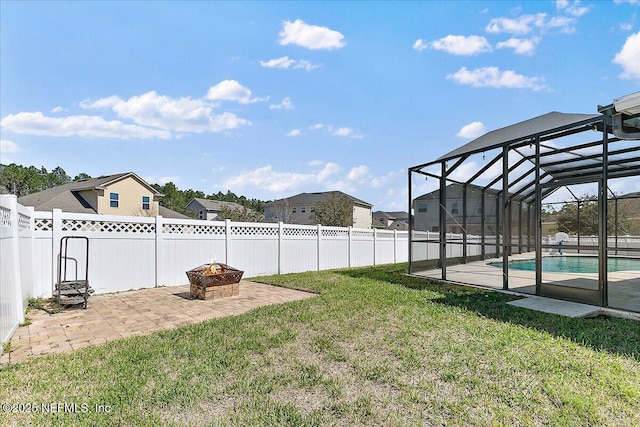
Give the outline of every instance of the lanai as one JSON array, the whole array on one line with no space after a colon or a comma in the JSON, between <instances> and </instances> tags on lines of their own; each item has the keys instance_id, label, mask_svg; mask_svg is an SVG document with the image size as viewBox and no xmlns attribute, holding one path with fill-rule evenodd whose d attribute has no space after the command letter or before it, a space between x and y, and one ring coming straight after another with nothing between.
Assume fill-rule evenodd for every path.
<instances>
[{"instance_id":1,"label":"lanai","mask_svg":"<svg viewBox=\"0 0 640 427\"><path fill-rule=\"evenodd\" d=\"M607 269L607 259L615 255L640 256L640 247L619 247L617 211L608 207L607 200L617 196L611 185L637 182L640 172L640 92L615 100L612 104L598 107L598 114L572 114L553 112L490 132L432 161L409 168L409 208L412 213L410 224L409 273L419 273L429 269L429 263L424 259L422 247L438 245L439 253L437 263L439 279L448 280L448 267L499 257L502 262L498 286L508 290L515 282L515 275L509 266L514 256L529 253L535 264L532 291L539 295L609 307L609 282L618 281ZM558 243L542 236L542 209L544 201L554 195L570 194L570 199L581 199L571 190L586 183L596 188L598 228L597 235L588 239L578 233L577 242L570 239L563 247L563 251L597 254L597 273L593 276L594 286L574 286L543 279L542 263L544 255L558 249ZM437 180L438 222L431 230L417 230L415 200L420 197L424 180ZM456 218L451 213L447 190L452 185L461 187L462 214ZM480 215L480 235L469 236L467 222L474 211ZM480 206L470 208L467 192L481 190ZM447 234L447 221L453 218L459 223L460 235ZM486 213L491 202L497 215L491 218L494 232L488 233ZM630 286L640 295L640 284L632 281ZM640 311L634 304L625 310ZM427 233L436 230L437 236Z\"/></svg>"}]
</instances>

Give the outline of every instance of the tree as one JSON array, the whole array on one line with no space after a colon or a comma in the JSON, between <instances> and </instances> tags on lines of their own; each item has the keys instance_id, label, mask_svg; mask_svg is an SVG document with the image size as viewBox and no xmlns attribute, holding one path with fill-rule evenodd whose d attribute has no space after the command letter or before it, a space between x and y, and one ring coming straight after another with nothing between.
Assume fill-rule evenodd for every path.
<instances>
[{"instance_id":1,"label":"tree","mask_svg":"<svg viewBox=\"0 0 640 427\"><path fill-rule=\"evenodd\" d=\"M217 215L216 220L224 220L228 219L232 221L239 222L262 222L264 218L264 214L251 210L246 207L238 208L233 208L224 206L221 210L219 214Z\"/></svg>"},{"instance_id":2,"label":"tree","mask_svg":"<svg viewBox=\"0 0 640 427\"><path fill-rule=\"evenodd\" d=\"M598 235L599 231L598 202L596 197L592 195L585 195L577 202L566 203L557 214L556 218L558 231L575 234L579 231L581 235ZM618 233L628 234L632 227L630 220L632 216L628 205L620 202L618 204ZM607 233L611 235L615 234L615 199L609 199L607 204L608 214L608 222ZM580 216L578 224L578 203L580 207Z\"/></svg>"},{"instance_id":3,"label":"tree","mask_svg":"<svg viewBox=\"0 0 640 427\"><path fill-rule=\"evenodd\" d=\"M89 179L92 177L88 174L83 172L74 177L73 181L79 181Z\"/></svg>"},{"instance_id":4,"label":"tree","mask_svg":"<svg viewBox=\"0 0 640 427\"><path fill-rule=\"evenodd\" d=\"M329 195L325 201L318 203L315 207L315 212L312 213L310 217L312 221L325 226L334 226L345 227L353 225L353 212L354 208L353 201L347 196L341 193L336 192Z\"/></svg>"}]
</instances>

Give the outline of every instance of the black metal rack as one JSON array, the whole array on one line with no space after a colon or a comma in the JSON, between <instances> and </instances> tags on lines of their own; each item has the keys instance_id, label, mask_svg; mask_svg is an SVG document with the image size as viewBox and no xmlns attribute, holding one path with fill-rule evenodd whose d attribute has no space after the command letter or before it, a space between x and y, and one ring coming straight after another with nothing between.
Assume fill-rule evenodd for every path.
<instances>
[{"instance_id":1,"label":"black metal rack","mask_svg":"<svg viewBox=\"0 0 640 427\"><path fill-rule=\"evenodd\" d=\"M89 257L89 240L87 237L73 236L64 236L60 242L60 250L58 258L58 280L56 284L56 294L59 305L72 305L83 304L83 308L86 309L88 298L94 291L89 285L88 277ZM68 247L69 239L81 239L85 241L85 262L84 279L78 278L78 260L68 256ZM75 280L67 280L68 269L67 265L69 261L75 262Z\"/></svg>"}]
</instances>

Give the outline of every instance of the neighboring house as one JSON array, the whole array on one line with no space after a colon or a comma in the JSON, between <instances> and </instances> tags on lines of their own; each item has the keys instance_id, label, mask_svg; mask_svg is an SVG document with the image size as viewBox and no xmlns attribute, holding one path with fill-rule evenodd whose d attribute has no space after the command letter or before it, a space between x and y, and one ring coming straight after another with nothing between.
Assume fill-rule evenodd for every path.
<instances>
[{"instance_id":1,"label":"neighboring house","mask_svg":"<svg viewBox=\"0 0 640 427\"><path fill-rule=\"evenodd\" d=\"M65 212L133 216L150 216L161 215L168 218L188 218L188 217L159 205L159 200L163 195L134 173L130 172L71 182L21 197L17 200L21 205L34 207L36 211L50 211L54 209L60 209Z\"/></svg>"},{"instance_id":2,"label":"neighboring house","mask_svg":"<svg viewBox=\"0 0 640 427\"><path fill-rule=\"evenodd\" d=\"M408 222L408 214L405 212L391 212L377 211L372 214L372 228L395 230L408 230L409 225Z\"/></svg>"},{"instance_id":3,"label":"neighboring house","mask_svg":"<svg viewBox=\"0 0 640 427\"><path fill-rule=\"evenodd\" d=\"M414 229L418 231L439 231L439 189L413 199L414 219ZM446 191L447 204L446 208L448 213L446 222L447 226L446 232L461 233L463 229L463 196L462 186L454 183L447 186ZM467 188L467 233L480 235L481 231L481 209L482 187L469 184ZM495 234L496 210L496 190L489 189L485 190L485 221L487 233Z\"/></svg>"},{"instance_id":4,"label":"neighboring house","mask_svg":"<svg viewBox=\"0 0 640 427\"><path fill-rule=\"evenodd\" d=\"M307 193L303 193L290 197L265 203L265 222L281 222L293 224L310 225L316 225L311 219L316 207L321 203L325 202L333 195L343 195L349 198L353 204L353 226L359 228L371 228L371 209L373 205L349 195L339 191L328 191L330 192Z\"/></svg>"},{"instance_id":5,"label":"neighboring house","mask_svg":"<svg viewBox=\"0 0 640 427\"><path fill-rule=\"evenodd\" d=\"M232 202L214 200L198 198L195 198L187 204L186 208L197 213L197 218L205 220L216 220L222 209L225 208L242 211L244 208L242 205Z\"/></svg>"}]
</instances>

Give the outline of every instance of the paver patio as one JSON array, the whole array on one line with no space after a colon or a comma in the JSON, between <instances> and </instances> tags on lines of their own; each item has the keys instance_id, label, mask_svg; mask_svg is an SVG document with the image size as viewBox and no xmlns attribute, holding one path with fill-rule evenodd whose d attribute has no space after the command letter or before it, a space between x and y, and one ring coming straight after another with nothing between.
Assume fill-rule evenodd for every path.
<instances>
[{"instance_id":1,"label":"paver patio","mask_svg":"<svg viewBox=\"0 0 640 427\"><path fill-rule=\"evenodd\" d=\"M309 298L317 294L248 281L240 281L240 295L226 298L206 300L190 299L188 285L153 288L111 294L95 295L90 298L87 309L75 308L51 315L42 310L31 310L27 316L32 322L28 325L19 327L11 339L11 362L23 361L46 354L69 352L87 346L132 336L148 334L155 331L169 329L210 319L241 314L258 307ZM0 360L5 365L9 360L9 353L5 351Z\"/></svg>"}]
</instances>

